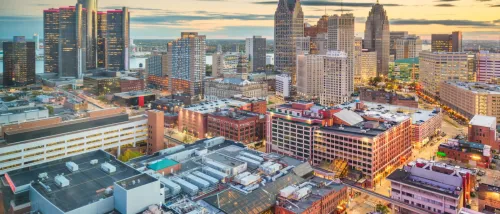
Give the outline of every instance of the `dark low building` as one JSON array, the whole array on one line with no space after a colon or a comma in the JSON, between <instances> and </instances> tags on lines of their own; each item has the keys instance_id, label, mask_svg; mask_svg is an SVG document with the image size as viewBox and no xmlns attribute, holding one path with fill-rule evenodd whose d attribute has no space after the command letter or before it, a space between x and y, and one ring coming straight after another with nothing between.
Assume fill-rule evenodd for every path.
<instances>
[{"instance_id":1,"label":"dark low building","mask_svg":"<svg viewBox=\"0 0 500 214\"><path fill-rule=\"evenodd\" d=\"M375 90L368 88L360 88L360 101L374 102L395 105L404 106L414 108L418 108L418 101L416 97L406 96L393 92L387 92L384 90Z\"/></svg>"},{"instance_id":2,"label":"dark low building","mask_svg":"<svg viewBox=\"0 0 500 214\"><path fill-rule=\"evenodd\" d=\"M156 95L150 92L146 91L131 91L133 92L128 92L118 93L114 94L113 102L117 104L122 107L129 107L138 106L143 107L156 100Z\"/></svg>"},{"instance_id":3,"label":"dark low building","mask_svg":"<svg viewBox=\"0 0 500 214\"><path fill-rule=\"evenodd\" d=\"M453 139L449 139L447 143L441 144L438 148L438 156L447 158L451 160L459 161L466 164L469 164L475 167L489 168L492 160L491 153L491 146L486 145L478 143L464 141L464 140Z\"/></svg>"},{"instance_id":4,"label":"dark low building","mask_svg":"<svg viewBox=\"0 0 500 214\"><path fill-rule=\"evenodd\" d=\"M3 59L3 87L15 87L24 86L32 84L35 84L35 42L26 42L24 36L15 36L12 42L4 42L3 45L4 56Z\"/></svg>"},{"instance_id":5,"label":"dark low building","mask_svg":"<svg viewBox=\"0 0 500 214\"><path fill-rule=\"evenodd\" d=\"M144 90L145 84L143 80L134 77L124 76L119 72L111 72L104 70L98 70L93 72L92 76L84 77L84 90L98 96L123 92L138 91Z\"/></svg>"}]
</instances>

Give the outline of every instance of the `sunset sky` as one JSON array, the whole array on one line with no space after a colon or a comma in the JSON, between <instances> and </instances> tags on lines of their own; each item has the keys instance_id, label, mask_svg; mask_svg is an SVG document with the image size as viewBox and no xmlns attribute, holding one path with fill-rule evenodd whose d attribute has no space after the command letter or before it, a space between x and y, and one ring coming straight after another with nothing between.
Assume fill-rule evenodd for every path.
<instances>
[{"instance_id":1,"label":"sunset sky","mask_svg":"<svg viewBox=\"0 0 500 214\"><path fill-rule=\"evenodd\" d=\"M277 4L277 0L99 0L99 10L105 10L126 6L130 8L131 14L131 34L133 39L170 39L179 37L181 31L196 31L206 35L208 39L240 39L260 34L272 40L274 14ZM464 40L500 40L500 0L380 0L387 11L391 22L390 31L408 31L413 34L417 34L428 40L430 33L448 33L459 30L464 32ZM9 38L15 35L31 36L34 32L43 35L42 11L47 8L71 5L75 4L77 0L0 0L0 38ZM340 13L340 0L301 0L307 23L315 23L320 16L325 14L325 7L329 15ZM364 30L364 22L372 5L376 0L347 0L343 2L343 11L353 13L357 19L356 28L357 35L361 37Z\"/></svg>"}]
</instances>

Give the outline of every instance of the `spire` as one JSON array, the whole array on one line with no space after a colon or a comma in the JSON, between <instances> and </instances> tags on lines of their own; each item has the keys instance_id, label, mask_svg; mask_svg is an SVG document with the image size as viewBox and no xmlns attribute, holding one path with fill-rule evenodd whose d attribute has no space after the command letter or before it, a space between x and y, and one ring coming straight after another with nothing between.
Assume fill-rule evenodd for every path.
<instances>
[{"instance_id":1,"label":"spire","mask_svg":"<svg viewBox=\"0 0 500 214\"><path fill-rule=\"evenodd\" d=\"M341 0L341 13L342 15L344 11L343 10L343 0ZM377 1L378 1L379 0L377 0Z\"/></svg>"},{"instance_id":2,"label":"spire","mask_svg":"<svg viewBox=\"0 0 500 214\"><path fill-rule=\"evenodd\" d=\"M379 4L379 0L377 0L377 4L376 2L377 6Z\"/></svg>"}]
</instances>

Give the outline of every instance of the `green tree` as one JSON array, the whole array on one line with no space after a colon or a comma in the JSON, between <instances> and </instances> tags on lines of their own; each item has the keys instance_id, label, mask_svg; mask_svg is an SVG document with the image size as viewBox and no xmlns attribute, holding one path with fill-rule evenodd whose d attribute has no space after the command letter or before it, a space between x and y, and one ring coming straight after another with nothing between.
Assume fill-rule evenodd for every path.
<instances>
[{"instance_id":1,"label":"green tree","mask_svg":"<svg viewBox=\"0 0 500 214\"><path fill-rule=\"evenodd\" d=\"M49 115L53 115L54 113L54 107L49 105L44 106L48 109L49 113Z\"/></svg>"},{"instance_id":2,"label":"green tree","mask_svg":"<svg viewBox=\"0 0 500 214\"><path fill-rule=\"evenodd\" d=\"M142 153L137 151L133 151L129 149L127 149L119 158L122 162L126 162L134 158L135 158L139 157L143 155Z\"/></svg>"},{"instance_id":3,"label":"green tree","mask_svg":"<svg viewBox=\"0 0 500 214\"><path fill-rule=\"evenodd\" d=\"M3 101L8 102L16 100L18 98L15 96L6 96L8 97L4 97L3 100Z\"/></svg>"},{"instance_id":4,"label":"green tree","mask_svg":"<svg viewBox=\"0 0 500 214\"><path fill-rule=\"evenodd\" d=\"M206 76L212 76L212 65L206 65Z\"/></svg>"},{"instance_id":5,"label":"green tree","mask_svg":"<svg viewBox=\"0 0 500 214\"><path fill-rule=\"evenodd\" d=\"M379 204L376 205L376 211L382 213L382 214L386 214L390 213L390 212L389 208L385 205L379 203Z\"/></svg>"}]
</instances>

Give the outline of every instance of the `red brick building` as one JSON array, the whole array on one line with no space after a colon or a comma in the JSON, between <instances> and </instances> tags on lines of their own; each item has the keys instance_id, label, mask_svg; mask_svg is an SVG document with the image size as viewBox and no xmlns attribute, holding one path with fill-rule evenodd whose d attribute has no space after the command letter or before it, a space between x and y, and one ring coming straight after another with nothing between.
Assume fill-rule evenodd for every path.
<instances>
[{"instance_id":1,"label":"red brick building","mask_svg":"<svg viewBox=\"0 0 500 214\"><path fill-rule=\"evenodd\" d=\"M491 151L491 147L487 145L477 143L461 141L456 139L449 139L447 143L441 144L438 148L438 156L445 157L451 160L459 161L465 164L468 164L474 167L489 168L492 160Z\"/></svg>"},{"instance_id":2,"label":"red brick building","mask_svg":"<svg viewBox=\"0 0 500 214\"><path fill-rule=\"evenodd\" d=\"M145 86L145 84L143 80L137 78L131 77L121 77L120 82L120 88L121 92L140 91L144 90Z\"/></svg>"},{"instance_id":3,"label":"red brick building","mask_svg":"<svg viewBox=\"0 0 500 214\"><path fill-rule=\"evenodd\" d=\"M263 140L264 136L265 120L265 115L246 111L230 110L218 110L218 111L208 114L207 121L207 131L208 135L213 136L222 136L230 140L241 142L246 144Z\"/></svg>"},{"instance_id":4,"label":"red brick building","mask_svg":"<svg viewBox=\"0 0 500 214\"><path fill-rule=\"evenodd\" d=\"M164 113L163 111L155 110L149 110L151 111L147 111L148 121L148 129L147 150L147 154L151 155L152 154L160 150L165 149L164 138Z\"/></svg>"},{"instance_id":5,"label":"red brick building","mask_svg":"<svg viewBox=\"0 0 500 214\"><path fill-rule=\"evenodd\" d=\"M497 135L496 130L497 122L496 117L487 116L481 115L475 115L472 119L469 124L468 133L468 141L475 142L491 146L495 150L500 150L500 143L497 139Z\"/></svg>"},{"instance_id":6,"label":"red brick building","mask_svg":"<svg viewBox=\"0 0 500 214\"><path fill-rule=\"evenodd\" d=\"M384 90L374 90L367 88L360 88L360 100L363 101L373 102L387 104L403 106L414 108L418 108L418 102L415 97L406 97L402 95L392 92L387 92Z\"/></svg>"}]
</instances>

